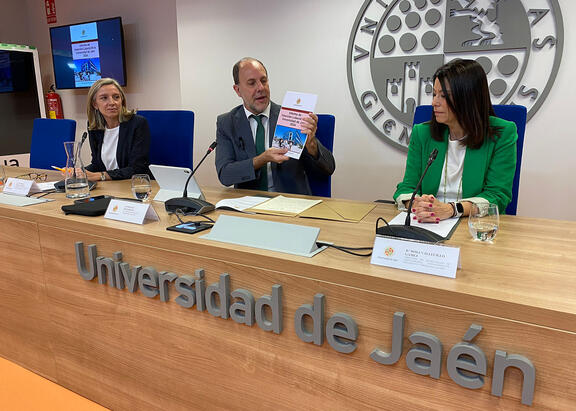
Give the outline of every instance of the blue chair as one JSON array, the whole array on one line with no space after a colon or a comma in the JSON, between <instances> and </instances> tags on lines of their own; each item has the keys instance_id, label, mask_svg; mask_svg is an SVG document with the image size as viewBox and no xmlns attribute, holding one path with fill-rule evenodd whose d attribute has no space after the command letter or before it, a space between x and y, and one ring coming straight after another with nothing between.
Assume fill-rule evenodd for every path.
<instances>
[{"instance_id":1,"label":"blue chair","mask_svg":"<svg viewBox=\"0 0 576 411\"><path fill-rule=\"evenodd\" d=\"M194 126L194 112L182 110L142 110L137 113L147 119L149 124L151 138L150 153L150 163L152 164L179 167L185 167L193 169L193 148Z\"/></svg>"},{"instance_id":2,"label":"blue chair","mask_svg":"<svg viewBox=\"0 0 576 411\"><path fill-rule=\"evenodd\" d=\"M316 138L330 151L333 152L333 147L335 127L335 118L333 115L325 114L319 114L316 134ZM329 176L313 173L308 173L308 178L312 193L315 196L331 197L331 176Z\"/></svg>"},{"instance_id":3,"label":"blue chair","mask_svg":"<svg viewBox=\"0 0 576 411\"><path fill-rule=\"evenodd\" d=\"M39 118L33 120L33 129L31 141L30 156L30 167L40 169L51 169L51 166L65 167L67 158L63 143L75 141L76 121L68 119L49 119Z\"/></svg>"},{"instance_id":4,"label":"blue chair","mask_svg":"<svg viewBox=\"0 0 576 411\"><path fill-rule=\"evenodd\" d=\"M513 182L512 199L506 210L506 214L511 215L516 215L517 211L518 196L521 164L522 158L523 146L527 117L527 111L526 107L518 105L493 105L496 116L509 121L513 121L517 127L518 138L517 143L517 158L515 175ZM413 124L418 124L431 120L433 113L433 109L431 105L424 105L416 107Z\"/></svg>"}]
</instances>

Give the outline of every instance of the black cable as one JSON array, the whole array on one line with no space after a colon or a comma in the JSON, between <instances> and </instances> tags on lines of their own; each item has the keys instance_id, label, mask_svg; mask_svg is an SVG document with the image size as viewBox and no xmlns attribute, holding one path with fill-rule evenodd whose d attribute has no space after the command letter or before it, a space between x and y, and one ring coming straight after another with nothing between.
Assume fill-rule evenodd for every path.
<instances>
[{"instance_id":1,"label":"black cable","mask_svg":"<svg viewBox=\"0 0 576 411\"><path fill-rule=\"evenodd\" d=\"M318 247L319 246L324 246L331 247L343 252L353 255L363 257L367 257L372 255L372 251L369 254L365 254L355 253L349 250L371 250L374 248L372 247L350 247L340 246L332 244L317 242Z\"/></svg>"},{"instance_id":2,"label":"black cable","mask_svg":"<svg viewBox=\"0 0 576 411\"><path fill-rule=\"evenodd\" d=\"M191 223L194 221L188 221L186 222L182 220L181 216L198 216L206 219L210 221L210 222L214 224L215 222L214 220L209 217L202 214L192 213L184 213L181 209L177 209L174 213L178 219L181 224L186 224ZM194 222L195 223L204 224L202 225L206 225L209 223L204 222Z\"/></svg>"},{"instance_id":3,"label":"black cable","mask_svg":"<svg viewBox=\"0 0 576 411\"><path fill-rule=\"evenodd\" d=\"M352 255L364 257L368 257L372 255L372 252L365 254L355 253L350 250L373 250L373 247L349 247L341 246L330 244L319 242L316 244L320 246L325 246L334 248L338 250ZM380 220L384 222L389 228L390 226L384 218L380 217L376 221L376 233L378 228L378 224Z\"/></svg>"},{"instance_id":4,"label":"black cable","mask_svg":"<svg viewBox=\"0 0 576 411\"><path fill-rule=\"evenodd\" d=\"M56 193L56 191L55 189L51 189L51 190L40 192L33 193L28 195L28 197L37 198L41 198L50 194ZM38 196L35 195L38 194L42 194Z\"/></svg>"},{"instance_id":5,"label":"black cable","mask_svg":"<svg viewBox=\"0 0 576 411\"><path fill-rule=\"evenodd\" d=\"M381 218L383 217L378 217L378 219L376 221L376 233L377 233L379 226L378 228L378 223L380 220L384 222L388 227L391 231L392 232L393 232L392 228L386 220L387 219Z\"/></svg>"},{"instance_id":6,"label":"black cable","mask_svg":"<svg viewBox=\"0 0 576 411\"><path fill-rule=\"evenodd\" d=\"M41 198L46 196L50 194L56 193L56 190L52 190L45 192L42 194L36 197L37 198Z\"/></svg>"}]
</instances>

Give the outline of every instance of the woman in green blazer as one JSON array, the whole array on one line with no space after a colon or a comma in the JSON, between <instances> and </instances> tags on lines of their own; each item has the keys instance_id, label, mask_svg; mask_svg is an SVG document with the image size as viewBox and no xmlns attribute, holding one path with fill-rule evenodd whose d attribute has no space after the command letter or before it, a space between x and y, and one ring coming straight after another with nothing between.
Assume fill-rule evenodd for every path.
<instances>
[{"instance_id":1,"label":"woman in green blazer","mask_svg":"<svg viewBox=\"0 0 576 411\"><path fill-rule=\"evenodd\" d=\"M398 185L394 197L400 209L405 209L432 152L436 147L438 154L422 182L421 191L414 201L412 209L413 217L417 221L436 223L447 218L467 216L475 204L482 212L490 203L497 204L501 213L511 200L516 161L516 151L517 131L514 123L495 117L490 100L488 85L484 70L476 61L457 59L439 68L434 75L433 107L434 111L431 121L414 126L410 141L404 178Z\"/></svg>"}]
</instances>

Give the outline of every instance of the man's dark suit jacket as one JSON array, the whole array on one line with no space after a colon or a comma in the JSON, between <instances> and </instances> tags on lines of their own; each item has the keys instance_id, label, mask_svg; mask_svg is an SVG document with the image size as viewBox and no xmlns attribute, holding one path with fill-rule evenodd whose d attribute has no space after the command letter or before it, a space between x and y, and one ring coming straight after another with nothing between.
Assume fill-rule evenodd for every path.
<instances>
[{"instance_id":1,"label":"man's dark suit jacket","mask_svg":"<svg viewBox=\"0 0 576 411\"><path fill-rule=\"evenodd\" d=\"M133 115L130 120L120 123L119 136L116 157L119 169L107 171L101 157L101 152L104 136L104 130L89 130L89 139L92 156L91 164L86 167L87 170L93 172L101 172L106 171L113 180L127 179L131 178L133 174L150 174L149 167L150 133L148 123L145 117L137 115Z\"/></svg>"},{"instance_id":2,"label":"man's dark suit jacket","mask_svg":"<svg viewBox=\"0 0 576 411\"><path fill-rule=\"evenodd\" d=\"M258 170L254 170L253 159L256 155L256 149L252 132L242 104L228 112L217 117L217 143L215 164L220 182L227 187L233 184L236 188L249 189L258 189L260 173L267 172L267 167L263 167ZM315 158L304 149L299 160L289 159L281 164L271 163L272 175L275 189L279 192L312 195L308 180L307 173L318 173L331 176L335 168L335 163L332 153L318 141L318 158ZM280 110L280 105L271 103L269 123L269 139L272 140Z\"/></svg>"}]
</instances>

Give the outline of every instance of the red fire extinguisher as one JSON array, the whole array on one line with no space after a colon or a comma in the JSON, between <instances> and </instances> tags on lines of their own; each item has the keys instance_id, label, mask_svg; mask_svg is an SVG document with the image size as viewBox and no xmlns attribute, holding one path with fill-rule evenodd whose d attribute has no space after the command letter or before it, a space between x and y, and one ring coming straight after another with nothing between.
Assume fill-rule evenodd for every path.
<instances>
[{"instance_id":1,"label":"red fire extinguisher","mask_svg":"<svg viewBox=\"0 0 576 411\"><path fill-rule=\"evenodd\" d=\"M55 91L54 85L50 85L50 91L45 95L48 111L48 118L53 119L64 119L63 111L62 102L60 97Z\"/></svg>"}]
</instances>

